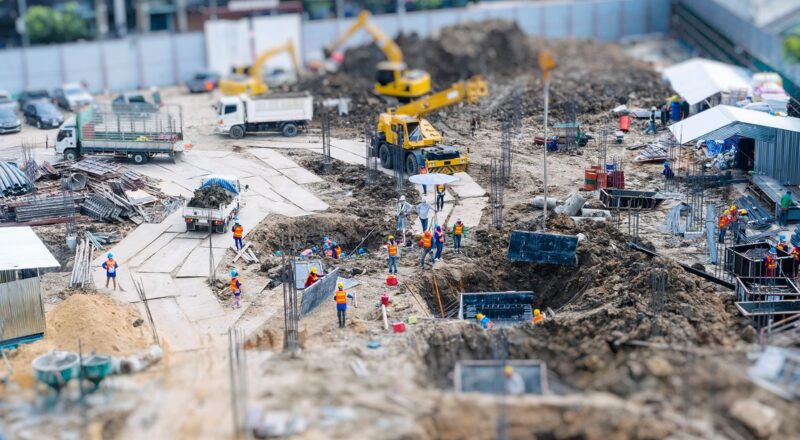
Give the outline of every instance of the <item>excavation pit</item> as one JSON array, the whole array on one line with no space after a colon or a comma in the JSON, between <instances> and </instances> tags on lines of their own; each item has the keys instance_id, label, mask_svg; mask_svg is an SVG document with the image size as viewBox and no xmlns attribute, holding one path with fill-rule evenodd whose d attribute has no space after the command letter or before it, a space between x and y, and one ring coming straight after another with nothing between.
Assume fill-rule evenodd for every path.
<instances>
[{"instance_id":1,"label":"excavation pit","mask_svg":"<svg viewBox=\"0 0 800 440\"><path fill-rule=\"evenodd\" d=\"M507 393L506 378L503 370L508 366L512 367L514 373L518 375L524 383L524 394L540 395L549 393L549 388L546 364L536 360L511 360L507 361L497 360L488 360L484 361L461 361L456 364L454 375L454 388L456 392L469 393L475 392L479 393L503 395Z\"/></svg>"}]
</instances>

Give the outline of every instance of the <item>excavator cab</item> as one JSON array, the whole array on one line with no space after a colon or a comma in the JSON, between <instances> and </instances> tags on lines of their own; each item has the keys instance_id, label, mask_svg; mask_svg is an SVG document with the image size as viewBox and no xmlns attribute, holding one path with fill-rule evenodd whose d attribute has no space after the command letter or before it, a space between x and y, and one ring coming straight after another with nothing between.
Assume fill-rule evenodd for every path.
<instances>
[{"instance_id":1,"label":"excavator cab","mask_svg":"<svg viewBox=\"0 0 800 440\"><path fill-rule=\"evenodd\" d=\"M405 103L421 97L430 92L430 76L427 72L420 70L408 70L405 63L401 62L385 61L378 63L376 75L376 83L374 87L375 93L381 95L395 97L401 102Z\"/></svg>"}]
</instances>

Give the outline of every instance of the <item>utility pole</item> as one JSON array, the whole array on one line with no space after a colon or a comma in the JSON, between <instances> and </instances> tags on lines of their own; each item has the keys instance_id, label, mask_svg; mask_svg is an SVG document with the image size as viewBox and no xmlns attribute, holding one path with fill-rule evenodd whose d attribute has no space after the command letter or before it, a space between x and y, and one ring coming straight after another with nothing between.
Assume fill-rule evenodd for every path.
<instances>
[{"instance_id":1,"label":"utility pole","mask_svg":"<svg viewBox=\"0 0 800 440\"><path fill-rule=\"evenodd\" d=\"M542 70L544 81L544 123L543 164L544 202L543 207L544 213L542 230L546 232L547 228L548 182L547 175L547 159L548 139L547 135L549 102L549 92L550 72L555 66L555 61L552 56L548 51L542 51L539 55L538 60L541 71Z\"/></svg>"},{"instance_id":2,"label":"utility pole","mask_svg":"<svg viewBox=\"0 0 800 440\"><path fill-rule=\"evenodd\" d=\"M108 9L107 5L106 0L95 0L95 8L96 30L97 38L101 40L106 39L109 29L108 22Z\"/></svg>"},{"instance_id":3,"label":"utility pole","mask_svg":"<svg viewBox=\"0 0 800 440\"><path fill-rule=\"evenodd\" d=\"M26 0L17 0L18 11L18 15L16 23L16 28L17 32L21 35L22 45L27 48L30 44L29 36L28 35L25 20L27 13L27 5Z\"/></svg>"}]
</instances>

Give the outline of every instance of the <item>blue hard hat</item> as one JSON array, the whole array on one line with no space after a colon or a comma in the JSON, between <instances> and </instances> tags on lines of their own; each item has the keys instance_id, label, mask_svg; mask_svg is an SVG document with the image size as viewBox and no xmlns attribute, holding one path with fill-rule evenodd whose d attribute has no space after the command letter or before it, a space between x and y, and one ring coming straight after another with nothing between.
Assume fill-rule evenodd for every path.
<instances>
[{"instance_id":1,"label":"blue hard hat","mask_svg":"<svg viewBox=\"0 0 800 440\"><path fill-rule=\"evenodd\" d=\"M329 249L330 247L331 246L327 243L324 244L324 249Z\"/></svg>"},{"instance_id":2,"label":"blue hard hat","mask_svg":"<svg viewBox=\"0 0 800 440\"><path fill-rule=\"evenodd\" d=\"M335 246L333 247L337 246L337 243L335 241L332 241L332 246Z\"/></svg>"},{"instance_id":3,"label":"blue hard hat","mask_svg":"<svg viewBox=\"0 0 800 440\"><path fill-rule=\"evenodd\" d=\"M777 249L775 247L771 247L769 251L771 253L777 253Z\"/></svg>"},{"instance_id":4,"label":"blue hard hat","mask_svg":"<svg viewBox=\"0 0 800 440\"><path fill-rule=\"evenodd\" d=\"M785 241L786 237L784 234L780 234L782 235L779 235L779 237L781 241Z\"/></svg>"},{"instance_id":5,"label":"blue hard hat","mask_svg":"<svg viewBox=\"0 0 800 440\"><path fill-rule=\"evenodd\" d=\"M238 274L236 270L232 270L230 273L231 277L235 277Z\"/></svg>"},{"instance_id":6,"label":"blue hard hat","mask_svg":"<svg viewBox=\"0 0 800 440\"><path fill-rule=\"evenodd\" d=\"M113 255L110 251L107 255L108 258L112 258L113 256Z\"/></svg>"},{"instance_id":7,"label":"blue hard hat","mask_svg":"<svg viewBox=\"0 0 800 440\"><path fill-rule=\"evenodd\" d=\"M312 251L315 252L319 249L314 245L313 247L312 245Z\"/></svg>"}]
</instances>

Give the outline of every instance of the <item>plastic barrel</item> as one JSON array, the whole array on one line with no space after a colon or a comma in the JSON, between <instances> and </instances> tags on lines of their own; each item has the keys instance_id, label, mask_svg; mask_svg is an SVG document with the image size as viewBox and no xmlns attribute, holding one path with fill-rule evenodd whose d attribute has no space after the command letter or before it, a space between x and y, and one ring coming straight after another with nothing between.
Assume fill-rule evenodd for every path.
<instances>
[{"instance_id":1,"label":"plastic barrel","mask_svg":"<svg viewBox=\"0 0 800 440\"><path fill-rule=\"evenodd\" d=\"M618 189L624 189L625 185L624 170L616 170L611 173L610 181L612 187Z\"/></svg>"},{"instance_id":2,"label":"plastic barrel","mask_svg":"<svg viewBox=\"0 0 800 440\"><path fill-rule=\"evenodd\" d=\"M602 170L602 166L600 165L590 165L589 169L593 170L597 172L603 171Z\"/></svg>"},{"instance_id":3,"label":"plastic barrel","mask_svg":"<svg viewBox=\"0 0 800 440\"><path fill-rule=\"evenodd\" d=\"M626 133L630 130L630 116L628 115L621 115L619 121L619 130Z\"/></svg>"},{"instance_id":4,"label":"plastic barrel","mask_svg":"<svg viewBox=\"0 0 800 440\"><path fill-rule=\"evenodd\" d=\"M613 163L607 163L606 166L606 172L610 174L611 172L615 170L615 164Z\"/></svg>"},{"instance_id":5,"label":"plastic barrel","mask_svg":"<svg viewBox=\"0 0 800 440\"><path fill-rule=\"evenodd\" d=\"M608 186L608 173L602 172L600 172L596 174L596 185L597 189L601 189L609 187Z\"/></svg>"},{"instance_id":6,"label":"plastic barrel","mask_svg":"<svg viewBox=\"0 0 800 440\"><path fill-rule=\"evenodd\" d=\"M597 171L591 168L585 170L585 175L584 190L588 191L592 191L596 189L597 181Z\"/></svg>"}]
</instances>

